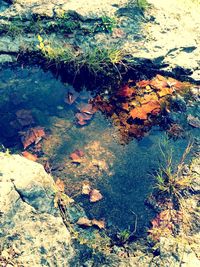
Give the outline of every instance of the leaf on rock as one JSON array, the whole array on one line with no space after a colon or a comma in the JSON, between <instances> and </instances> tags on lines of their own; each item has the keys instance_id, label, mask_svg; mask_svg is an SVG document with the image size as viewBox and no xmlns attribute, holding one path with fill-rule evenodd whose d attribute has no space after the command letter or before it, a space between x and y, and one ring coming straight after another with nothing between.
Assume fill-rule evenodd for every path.
<instances>
[{"instance_id":1,"label":"leaf on rock","mask_svg":"<svg viewBox=\"0 0 200 267\"><path fill-rule=\"evenodd\" d=\"M33 127L35 128L31 128L26 131L28 132L26 132L22 135L21 139L24 149L25 149L29 146L34 143L37 144L41 139L45 137L45 135L44 128L40 127Z\"/></svg>"},{"instance_id":2,"label":"leaf on rock","mask_svg":"<svg viewBox=\"0 0 200 267\"><path fill-rule=\"evenodd\" d=\"M26 158L35 162L36 160L37 162L37 156L33 154L29 153L31 152L25 151L21 153L23 154L22 155Z\"/></svg>"},{"instance_id":3,"label":"leaf on rock","mask_svg":"<svg viewBox=\"0 0 200 267\"><path fill-rule=\"evenodd\" d=\"M123 86L122 89L121 87L117 93L118 96L125 97L131 97L134 93L135 95L136 90L135 89L130 87L127 85Z\"/></svg>"},{"instance_id":4,"label":"leaf on rock","mask_svg":"<svg viewBox=\"0 0 200 267\"><path fill-rule=\"evenodd\" d=\"M90 202L95 202L100 201L103 197L99 190L95 189L92 189L90 192Z\"/></svg>"},{"instance_id":5,"label":"leaf on rock","mask_svg":"<svg viewBox=\"0 0 200 267\"><path fill-rule=\"evenodd\" d=\"M94 225L98 227L100 229L105 229L105 221L103 220L98 220L94 219L90 222L92 222L92 225Z\"/></svg>"},{"instance_id":6,"label":"leaf on rock","mask_svg":"<svg viewBox=\"0 0 200 267\"><path fill-rule=\"evenodd\" d=\"M55 183L57 188L60 192L64 192L65 190L65 186L64 182L60 179L58 178Z\"/></svg>"},{"instance_id":7,"label":"leaf on rock","mask_svg":"<svg viewBox=\"0 0 200 267\"><path fill-rule=\"evenodd\" d=\"M92 221L85 217L82 217L78 219L77 224L81 226L89 227L92 226Z\"/></svg>"}]
</instances>

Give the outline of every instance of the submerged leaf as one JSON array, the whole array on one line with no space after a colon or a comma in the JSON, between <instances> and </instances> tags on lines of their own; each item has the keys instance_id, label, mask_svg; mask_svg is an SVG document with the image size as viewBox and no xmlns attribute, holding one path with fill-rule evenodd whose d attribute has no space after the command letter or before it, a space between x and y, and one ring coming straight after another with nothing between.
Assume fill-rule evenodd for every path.
<instances>
[{"instance_id":1,"label":"submerged leaf","mask_svg":"<svg viewBox=\"0 0 200 267\"><path fill-rule=\"evenodd\" d=\"M78 219L77 224L81 226L89 227L92 226L92 221L85 217L82 217Z\"/></svg>"},{"instance_id":2,"label":"submerged leaf","mask_svg":"<svg viewBox=\"0 0 200 267\"><path fill-rule=\"evenodd\" d=\"M35 128L31 128L26 131L28 132L23 133L23 134L21 138L22 143L25 150L28 146L29 146L34 143L37 144L41 139L45 137L45 135L44 128L40 127L33 127Z\"/></svg>"},{"instance_id":3,"label":"submerged leaf","mask_svg":"<svg viewBox=\"0 0 200 267\"><path fill-rule=\"evenodd\" d=\"M76 150L69 155L71 156L69 156L72 161L72 162L77 163L81 163L82 161L82 159L80 159L84 156L84 152L81 150L78 149Z\"/></svg>"},{"instance_id":4,"label":"submerged leaf","mask_svg":"<svg viewBox=\"0 0 200 267\"><path fill-rule=\"evenodd\" d=\"M100 201L103 197L99 190L95 189L92 189L90 192L90 202L95 202Z\"/></svg>"},{"instance_id":5,"label":"submerged leaf","mask_svg":"<svg viewBox=\"0 0 200 267\"><path fill-rule=\"evenodd\" d=\"M34 123L34 118L33 120L32 114L30 110L20 109L22 110L18 110L16 113L17 119L21 126L28 126Z\"/></svg>"},{"instance_id":6,"label":"submerged leaf","mask_svg":"<svg viewBox=\"0 0 200 267\"><path fill-rule=\"evenodd\" d=\"M89 195L91 190L91 188L89 182L88 183L87 181L83 183L82 188L82 194L87 195Z\"/></svg>"},{"instance_id":7,"label":"submerged leaf","mask_svg":"<svg viewBox=\"0 0 200 267\"><path fill-rule=\"evenodd\" d=\"M94 225L98 227L100 229L105 229L105 221L103 220L98 220L94 219L90 222L92 222L92 225Z\"/></svg>"}]
</instances>

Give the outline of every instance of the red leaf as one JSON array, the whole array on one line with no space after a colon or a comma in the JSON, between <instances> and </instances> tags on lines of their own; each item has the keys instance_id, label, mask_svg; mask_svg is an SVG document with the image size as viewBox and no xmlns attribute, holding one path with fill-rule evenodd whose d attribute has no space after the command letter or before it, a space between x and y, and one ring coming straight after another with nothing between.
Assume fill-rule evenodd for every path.
<instances>
[{"instance_id":1,"label":"red leaf","mask_svg":"<svg viewBox=\"0 0 200 267\"><path fill-rule=\"evenodd\" d=\"M150 85L150 81L148 80L143 80L138 82L137 81L136 86L139 87L144 88L148 85Z\"/></svg>"},{"instance_id":2,"label":"red leaf","mask_svg":"<svg viewBox=\"0 0 200 267\"><path fill-rule=\"evenodd\" d=\"M130 87L127 85L123 86L122 89L121 87L117 93L118 96L125 97L130 97L135 93L135 89Z\"/></svg>"},{"instance_id":3,"label":"red leaf","mask_svg":"<svg viewBox=\"0 0 200 267\"><path fill-rule=\"evenodd\" d=\"M34 143L37 144L44 136L45 138L45 135L44 128L40 127L33 127L35 128L31 128L26 131L28 132L26 132L22 135L21 139L24 149L25 149L29 146Z\"/></svg>"}]
</instances>

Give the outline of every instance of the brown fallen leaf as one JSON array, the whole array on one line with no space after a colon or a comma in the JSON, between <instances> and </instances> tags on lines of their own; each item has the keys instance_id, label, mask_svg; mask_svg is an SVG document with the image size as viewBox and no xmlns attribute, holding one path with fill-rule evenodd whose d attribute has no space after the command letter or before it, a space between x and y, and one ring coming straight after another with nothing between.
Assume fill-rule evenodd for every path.
<instances>
[{"instance_id":1,"label":"brown fallen leaf","mask_svg":"<svg viewBox=\"0 0 200 267\"><path fill-rule=\"evenodd\" d=\"M37 161L37 159L38 159L36 155L34 155L27 151L23 151L25 152L22 152L22 155L26 158L33 161Z\"/></svg>"},{"instance_id":2,"label":"brown fallen leaf","mask_svg":"<svg viewBox=\"0 0 200 267\"><path fill-rule=\"evenodd\" d=\"M34 143L37 144L41 139L45 137L45 135L44 128L40 127L36 127L28 129L24 134L23 132L21 139L24 149L25 149L29 146Z\"/></svg>"},{"instance_id":3,"label":"brown fallen leaf","mask_svg":"<svg viewBox=\"0 0 200 267\"><path fill-rule=\"evenodd\" d=\"M55 183L57 188L60 192L64 192L65 190L65 186L64 182L60 179L58 178Z\"/></svg>"},{"instance_id":4,"label":"brown fallen leaf","mask_svg":"<svg viewBox=\"0 0 200 267\"><path fill-rule=\"evenodd\" d=\"M144 88L150 84L150 81L148 80L142 80L136 83L136 85L137 87Z\"/></svg>"},{"instance_id":5,"label":"brown fallen leaf","mask_svg":"<svg viewBox=\"0 0 200 267\"><path fill-rule=\"evenodd\" d=\"M160 103L158 101L154 101L152 100L147 103L142 105L143 106L136 107L130 111L130 116L134 119L139 118L137 119L146 120L148 117L148 113L149 115L152 111L156 109L160 109Z\"/></svg>"},{"instance_id":6,"label":"brown fallen leaf","mask_svg":"<svg viewBox=\"0 0 200 267\"><path fill-rule=\"evenodd\" d=\"M89 195L91 190L91 189L90 185L88 181L85 181L82 186L82 194L87 195Z\"/></svg>"},{"instance_id":7,"label":"brown fallen leaf","mask_svg":"<svg viewBox=\"0 0 200 267\"><path fill-rule=\"evenodd\" d=\"M77 163L81 163L82 161L82 159L80 159L84 156L84 152L81 150L78 149L76 150L69 155L71 156L69 156L72 161L72 162Z\"/></svg>"},{"instance_id":8,"label":"brown fallen leaf","mask_svg":"<svg viewBox=\"0 0 200 267\"><path fill-rule=\"evenodd\" d=\"M135 95L136 90L135 89L130 87L127 85L123 86L122 89L121 87L117 93L118 96L125 97L131 97L134 93Z\"/></svg>"},{"instance_id":9,"label":"brown fallen leaf","mask_svg":"<svg viewBox=\"0 0 200 267\"><path fill-rule=\"evenodd\" d=\"M96 226L100 229L105 229L105 221L104 220L100 220L92 219L91 224L92 222L92 225Z\"/></svg>"},{"instance_id":10,"label":"brown fallen leaf","mask_svg":"<svg viewBox=\"0 0 200 267\"><path fill-rule=\"evenodd\" d=\"M90 202L95 202L100 201L103 197L99 190L95 189L93 189L91 190L89 196L90 194Z\"/></svg>"},{"instance_id":11,"label":"brown fallen leaf","mask_svg":"<svg viewBox=\"0 0 200 267\"><path fill-rule=\"evenodd\" d=\"M20 109L22 110L19 110L16 112L17 120L20 124L22 126L28 126L34 123L34 118L33 120L32 114L30 110Z\"/></svg>"},{"instance_id":12,"label":"brown fallen leaf","mask_svg":"<svg viewBox=\"0 0 200 267\"><path fill-rule=\"evenodd\" d=\"M91 121L91 119L93 115L91 114L82 113L78 112L80 113L76 113L75 117L77 118L77 123L80 125L86 125L87 124L90 119Z\"/></svg>"},{"instance_id":13,"label":"brown fallen leaf","mask_svg":"<svg viewBox=\"0 0 200 267\"><path fill-rule=\"evenodd\" d=\"M81 226L89 227L92 226L92 221L85 217L82 217L78 219L77 224Z\"/></svg>"},{"instance_id":14,"label":"brown fallen leaf","mask_svg":"<svg viewBox=\"0 0 200 267\"><path fill-rule=\"evenodd\" d=\"M93 107L93 105L89 103L90 104L86 103L82 103L77 106L77 107L80 112L81 113L85 113L91 115L95 113L96 111Z\"/></svg>"}]
</instances>

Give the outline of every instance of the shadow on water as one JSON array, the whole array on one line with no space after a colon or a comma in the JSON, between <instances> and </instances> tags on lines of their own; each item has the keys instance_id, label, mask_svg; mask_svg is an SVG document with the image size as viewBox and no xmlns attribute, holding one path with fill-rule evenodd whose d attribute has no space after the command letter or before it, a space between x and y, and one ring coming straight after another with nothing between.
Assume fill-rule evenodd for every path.
<instances>
[{"instance_id":1,"label":"shadow on water","mask_svg":"<svg viewBox=\"0 0 200 267\"><path fill-rule=\"evenodd\" d=\"M53 167L52 175L65 181L67 193L72 196L78 192L80 193L82 182L86 180L90 181L93 187L99 189L103 195L103 200L96 203L89 203L88 197L80 196L75 197L85 209L87 214L91 218L105 218L107 225L114 228L125 229L129 227L134 227L136 213L137 217L137 234L142 236L154 214L145 204L146 197L150 194L155 183L152 174L158 169L159 165L162 161L159 145L163 146L163 139L167 135L157 127L153 128L147 136L140 140L133 139L126 145L120 145L118 132L109 119L99 112L96 113L91 121L87 126L81 127L76 125L74 115L78 102L71 106L67 105L64 100L67 91L71 85L61 83L58 79L56 80L50 72L44 72L38 68L27 68L23 69L17 68L15 69L5 69L0 72L0 111L1 115L0 122L0 141L5 147L9 147L15 152L23 151L18 132L26 130L26 127L21 127L16 121L16 112L21 109L31 110L34 120L33 126L44 126L47 133L46 139L42 141L43 150L39 162L44 163L45 160L49 160ZM187 145L189 137L184 139L169 140L168 146L172 148L174 164L178 163ZM72 164L69 158L70 153L76 149L82 149L85 155L82 163L78 165ZM196 136L198 133L197 129L189 128L190 135ZM85 92L84 97L80 101L84 101L84 98L92 97L90 93Z\"/></svg>"}]
</instances>

